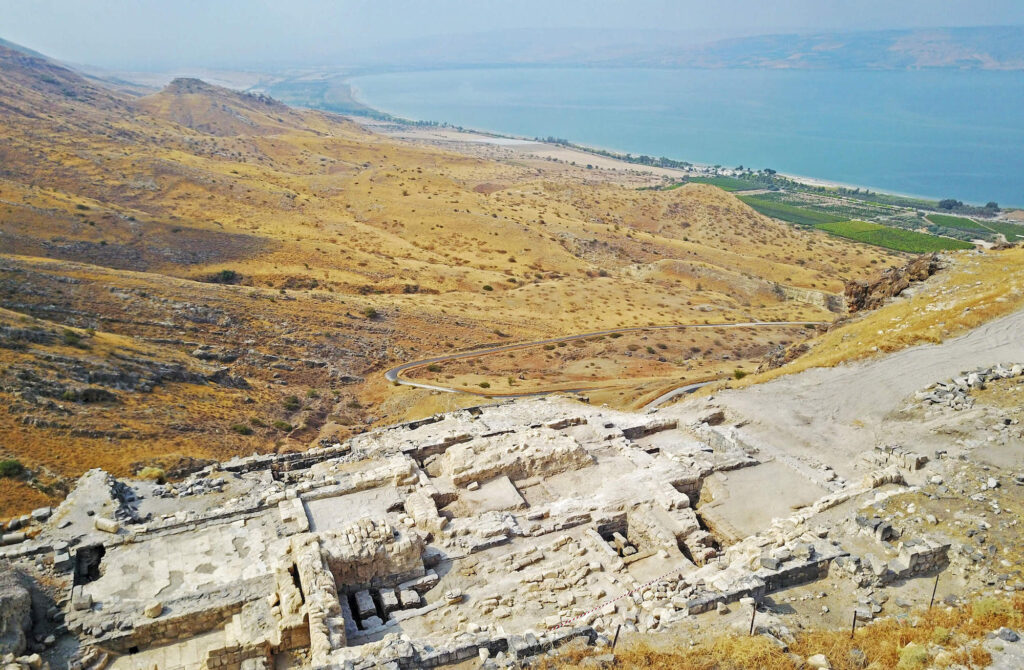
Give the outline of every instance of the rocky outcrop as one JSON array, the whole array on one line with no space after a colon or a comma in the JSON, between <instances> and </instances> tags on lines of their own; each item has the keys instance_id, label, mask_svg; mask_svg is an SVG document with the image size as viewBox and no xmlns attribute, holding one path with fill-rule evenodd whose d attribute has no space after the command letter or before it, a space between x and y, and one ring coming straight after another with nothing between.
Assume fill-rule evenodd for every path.
<instances>
[{"instance_id":1,"label":"rocky outcrop","mask_svg":"<svg viewBox=\"0 0 1024 670\"><path fill-rule=\"evenodd\" d=\"M803 342L788 346L779 345L770 350L762 360L755 372L759 373L780 367L788 363L809 351L810 347L807 343Z\"/></svg>"},{"instance_id":2,"label":"rocky outcrop","mask_svg":"<svg viewBox=\"0 0 1024 670\"><path fill-rule=\"evenodd\" d=\"M937 254L918 257L901 267L888 268L879 274L867 280L856 280L848 282L845 287L845 298L850 313L879 307L888 299L901 293L913 283L923 281L943 267Z\"/></svg>"}]
</instances>

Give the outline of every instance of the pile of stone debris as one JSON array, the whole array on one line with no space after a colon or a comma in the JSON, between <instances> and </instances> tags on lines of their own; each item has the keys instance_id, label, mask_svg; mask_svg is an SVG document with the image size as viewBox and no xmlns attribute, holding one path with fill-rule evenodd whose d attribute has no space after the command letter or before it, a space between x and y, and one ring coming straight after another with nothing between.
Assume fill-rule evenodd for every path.
<instances>
[{"instance_id":1,"label":"pile of stone debris","mask_svg":"<svg viewBox=\"0 0 1024 670\"><path fill-rule=\"evenodd\" d=\"M1024 365L1016 364L1009 367L1000 364L993 367L964 372L959 376L945 382L938 382L917 393L916 398L931 404L946 405L956 410L962 410L973 406L973 401L969 396L970 391L976 389L984 389L986 382L995 380L1019 377L1024 373Z\"/></svg>"}]
</instances>

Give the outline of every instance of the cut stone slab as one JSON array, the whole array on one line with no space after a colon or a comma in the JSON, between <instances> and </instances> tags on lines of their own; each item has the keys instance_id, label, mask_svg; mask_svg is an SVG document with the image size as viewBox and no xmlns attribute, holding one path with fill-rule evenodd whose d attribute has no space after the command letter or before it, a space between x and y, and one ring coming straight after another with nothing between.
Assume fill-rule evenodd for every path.
<instances>
[{"instance_id":1,"label":"cut stone slab","mask_svg":"<svg viewBox=\"0 0 1024 670\"><path fill-rule=\"evenodd\" d=\"M371 595L368 590L362 590L355 593L355 601L357 610L356 615L365 622L368 618L376 615L376 608Z\"/></svg>"}]
</instances>

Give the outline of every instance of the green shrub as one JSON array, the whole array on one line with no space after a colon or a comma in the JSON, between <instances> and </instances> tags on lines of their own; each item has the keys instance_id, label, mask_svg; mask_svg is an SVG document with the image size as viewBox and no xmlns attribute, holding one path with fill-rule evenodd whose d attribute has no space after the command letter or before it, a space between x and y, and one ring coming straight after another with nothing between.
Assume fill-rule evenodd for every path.
<instances>
[{"instance_id":1,"label":"green shrub","mask_svg":"<svg viewBox=\"0 0 1024 670\"><path fill-rule=\"evenodd\" d=\"M248 425L239 423L231 426L231 429L235 432L242 435L249 435L253 434L253 429Z\"/></svg>"},{"instance_id":2,"label":"green shrub","mask_svg":"<svg viewBox=\"0 0 1024 670\"><path fill-rule=\"evenodd\" d=\"M260 427L266 427L267 424L257 417L251 417L250 422L253 426Z\"/></svg>"},{"instance_id":3,"label":"green shrub","mask_svg":"<svg viewBox=\"0 0 1024 670\"><path fill-rule=\"evenodd\" d=\"M484 381L486 382L480 382L478 385L482 388L486 389L490 388L490 386L489 382Z\"/></svg>"},{"instance_id":4,"label":"green shrub","mask_svg":"<svg viewBox=\"0 0 1024 670\"><path fill-rule=\"evenodd\" d=\"M554 344L547 344L542 347L546 350L553 350L556 348Z\"/></svg>"},{"instance_id":5,"label":"green shrub","mask_svg":"<svg viewBox=\"0 0 1024 670\"><path fill-rule=\"evenodd\" d=\"M648 346L647 345L646 350L649 354L655 354L656 352L654 348L650 346Z\"/></svg>"},{"instance_id":6,"label":"green shrub","mask_svg":"<svg viewBox=\"0 0 1024 670\"><path fill-rule=\"evenodd\" d=\"M13 459L8 459L6 460L0 460L0 478L12 478L20 476L25 470L24 466L20 461Z\"/></svg>"},{"instance_id":7,"label":"green shrub","mask_svg":"<svg viewBox=\"0 0 1024 670\"><path fill-rule=\"evenodd\" d=\"M217 273L214 277L214 281L225 284L233 284L237 282L241 279L241 275L234 270L224 269Z\"/></svg>"},{"instance_id":8,"label":"green shrub","mask_svg":"<svg viewBox=\"0 0 1024 670\"><path fill-rule=\"evenodd\" d=\"M290 432L292 429L292 425L285 421L281 420L277 420L273 422L273 427L278 430L286 432Z\"/></svg>"},{"instance_id":9,"label":"green shrub","mask_svg":"<svg viewBox=\"0 0 1024 670\"><path fill-rule=\"evenodd\" d=\"M82 338L81 335L74 331L69 329L62 329L62 337L64 344L77 347L81 345Z\"/></svg>"},{"instance_id":10,"label":"green shrub","mask_svg":"<svg viewBox=\"0 0 1024 670\"><path fill-rule=\"evenodd\" d=\"M441 366L438 364L434 363L427 366L427 369L429 372L436 373L441 371Z\"/></svg>"},{"instance_id":11,"label":"green shrub","mask_svg":"<svg viewBox=\"0 0 1024 670\"><path fill-rule=\"evenodd\" d=\"M298 397L294 395L290 395L284 399L283 406L287 411L295 411L301 408L301 403Z\"/></svg>"},{"instance_id":12,"label":"green shrub","mask_svg":"<svg viewBox=\"0 0 1024 670\"><path fill-rule=\"evenodd\" d=\"M737 368L738 369L735 369L733 374L734 378L738 380L744 378L748 373L742 370Z\"/></svg>"},{"instance_id":13,"label":"green shrub","mask_svg":"<svg viewBox=\"0 0 1024 670\"><path fill-rule=\"evenodd\" d=\"M364 316L369 319L375 319L379 317L379 313L376 309L372 307L368 307L363 310Z\"/></svg>"},{"instance_id":14,"label":"green shrub","mask_svg":"<svg viewBox=\"0 0 1024 670\"><path fill-rule=\"evenodd\" d=\"M482 287L484 291L494 291L493 286L489 285L485 285Z\"/></svg>"},{"instance_id":15,"label":"green shrub","mask_svg":"<svg viewBox=\"0 0 1024 670\"><path fill-rule=\"evenodd\" d=\"M312 388L307 390L306 397L312 399L319 398L320 396L319 392L315 389Z\"/></svg>"}]
</instances>

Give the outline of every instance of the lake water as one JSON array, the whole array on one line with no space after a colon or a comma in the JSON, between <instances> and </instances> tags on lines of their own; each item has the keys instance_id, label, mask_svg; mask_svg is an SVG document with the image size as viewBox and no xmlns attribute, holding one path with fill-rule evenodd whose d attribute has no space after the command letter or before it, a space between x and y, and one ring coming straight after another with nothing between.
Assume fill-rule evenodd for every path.
<instances>
[{"instance_id":1,"label":"lake water","mask_svg":"<svg viewBox=\"0 0 1024 670\"><path fill-rule=\"evenodd\" d=\"M762 168L892 192L940 198L953 197L972 202L1024 205L1024 73L946 70L898 71L568 69L520 68L426 71L365 76L351 80L359 98L372 107L409 119L443 121L464 127L525 136L554 136L590 146L709 164Z\"/></svg>"}]
</instances>

